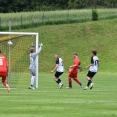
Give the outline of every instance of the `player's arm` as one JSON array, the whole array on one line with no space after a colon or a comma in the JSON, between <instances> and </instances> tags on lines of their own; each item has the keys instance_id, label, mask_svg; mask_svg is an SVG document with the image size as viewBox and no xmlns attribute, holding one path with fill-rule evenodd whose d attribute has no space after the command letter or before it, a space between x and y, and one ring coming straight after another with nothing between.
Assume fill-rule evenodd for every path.
<instances>
[{"instance_id":1,"label":"player's arm","mask_svg":"<svg viewBox=\"0 0 117 117\"><path fill-rule=\"evenodd\" d=\"M80 62L79 61L75 61L75 64L71 66L70 67L70 68L77 67L78 67L78 66Z\"/></svg>"},{"instance_id":2,"label":"player's arm","mask_svg":"<svg viewBox=\"0 0 117 117\"><path fill-rule=\"evenodd\" d=\"M93 66L93 64L88 64L90 65L86 66L86 68L90 68L88 67Z\"/></svg>"},{"instance_id":3,"label":"player's arm","mask_svg":"<svg viewBox=\"0 0 117 117\"><path fill-rule=\"evenodd\" d=\"M57 67L58 69L58 65L57 63L55 67L51 72L54 73L52 72L56 71Z\"/></svg>"},{"instance_id":4,"label":"player's arm","mask_svg":"<svg viewBox=\"0 0 117 117\"><path fill-rule=\"evenodd\" d=\"M55 67L51 72L52 74L55 70L56 72L57 67L58 69L59 59L57 59L56 61L56 65Z\"/></svg>"},{"instance_id":5,"label":"player's arm","mask_svg":"<svg viewBox=\"0 0 117 117\"><path fill-rule=\"evenodd\" d=\"M94 63L93 58L94 57L91 57L91 64L90 64L87 66L85 67L88 68L91 66L93 66Z\"/></svg>"},{"instance_id":6,"label":"player's arm","mask_svg":"<svg viewBox=\"0 0 117 117\"><path fill-rule=\"evenodd\" d=\"M77 65L73 65L71 66L70 67L70 68L77 67Z\"/></svg>"},{"instance_id":7,"label":"player's arm","mask_svg":"<svg viewBox=\"0 0 117 117\"><path fill-rule=\"evenodd\" d=\"M41 52L43 45L41 42L39 49L37 50L38 51L34 53L32 57L35 58L36 58L37 55Z\"/></svg>"}]
</instances>

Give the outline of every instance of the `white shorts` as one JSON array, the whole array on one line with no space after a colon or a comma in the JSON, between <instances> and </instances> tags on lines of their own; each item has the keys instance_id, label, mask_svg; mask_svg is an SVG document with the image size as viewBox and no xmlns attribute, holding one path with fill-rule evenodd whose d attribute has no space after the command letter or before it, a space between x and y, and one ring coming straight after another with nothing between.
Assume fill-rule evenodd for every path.
<instances>
[{"instance_id":1,"label":"white shorts","mask_svg":"<svg viewBox=\"0 0 117 117\"><path fill-rule=\"evenodd\" d=\"M35 76L36 74L36 67L32 67L30 70L30 73Z\"/></svg>"}]
</instances>

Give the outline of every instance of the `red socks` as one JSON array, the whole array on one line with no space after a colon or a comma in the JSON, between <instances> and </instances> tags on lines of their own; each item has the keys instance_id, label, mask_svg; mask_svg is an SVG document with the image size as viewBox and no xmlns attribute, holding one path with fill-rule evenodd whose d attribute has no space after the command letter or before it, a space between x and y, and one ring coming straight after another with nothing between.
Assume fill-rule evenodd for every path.
<instances>
[{"instance_id":1,"label":"red socks","mask_svg":"<svg viewBox=\"0 0 117 117\"><path fill-rule=\"evenodd\" d=\"M72 86L72 79L70 78L68 79L69 85L71 88Z\"/></svg>"},{"instance_id":2,"label":"red socks","mask_svg":"<svg viewBox=\"0 0 117 117\"><path fill-rule=\"evenodd\" d=\"M74 82L75 80L80 86L81 82L76 78L74 78Z\"/></svg>"},{"instance_id":3,"label":"red socks","mask_svg":"<svg viewBox=\"0 0 117 117\"><path fill-rule=\"evenodd\" d=\"M69 86L72 87L72 79L70 78L68 78ZM80 86L81 82L76 78L73 78L74 82L75 80Z\"/></svg>"},{"instance_id":4,"label":"red socks","mask_svg":"<svg viewBox=\"0 0 117 117\"><path fill-rule=\"evenodd\" d=\"M2 82L5 87L7 84L7 82Z\"/></svg>"}]
</instances>

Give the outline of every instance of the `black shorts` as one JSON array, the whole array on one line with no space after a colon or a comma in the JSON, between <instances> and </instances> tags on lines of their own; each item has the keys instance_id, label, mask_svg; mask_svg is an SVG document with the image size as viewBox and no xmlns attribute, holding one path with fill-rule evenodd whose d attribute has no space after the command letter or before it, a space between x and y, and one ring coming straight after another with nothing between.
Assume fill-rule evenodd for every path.
<instances>
[{"instance_id":1,"label":"black shorts","mask_svg":"<svg viewBox=\"0 0 117 117\"><path fill-rule=\"evenodd\" d=\"M58 77L64 73L62 72L57 72L57 70L54 76L57 78L60 78Z\"/></svg>"},{"instance_id":2,"label":"black shorts","mask_svg":"<svg viewBox=\"0 0 117 117\"><path fill-rule=\"evenodd\" d=\"M87 75L88 77L93 78L94 76L97 72L93 72L89 71Z\"/></svg>"}]
</instances>

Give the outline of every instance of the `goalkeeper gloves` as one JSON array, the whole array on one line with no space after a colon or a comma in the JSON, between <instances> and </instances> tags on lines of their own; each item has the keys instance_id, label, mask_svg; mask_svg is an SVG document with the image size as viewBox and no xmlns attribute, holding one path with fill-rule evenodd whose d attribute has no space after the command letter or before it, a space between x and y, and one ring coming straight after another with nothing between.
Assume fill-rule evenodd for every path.
<instances>
[{"instance_id":1,"label":"goalkeeper gloves","mask_svg":"<svg viewBox=\"0 0 117 117\"><path fill-rule=\"evenodd\" d=\"M41 44L39 44L40 47L44 47L43 46L42 42Z\"/></svg>"},{"instance_id":2,"label":"goalkeeper gloves","mask_svg":"<svg viewBox=\"0 0 117 117\"><path fill-rule=\"evenodd\" d=\"M33 41L31 47L34 48L35 47L35 43L34 45Z\"/></svg>"}]
</instances>

